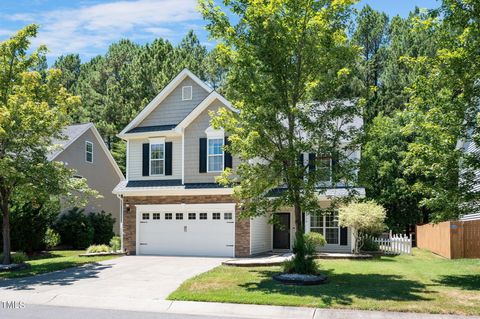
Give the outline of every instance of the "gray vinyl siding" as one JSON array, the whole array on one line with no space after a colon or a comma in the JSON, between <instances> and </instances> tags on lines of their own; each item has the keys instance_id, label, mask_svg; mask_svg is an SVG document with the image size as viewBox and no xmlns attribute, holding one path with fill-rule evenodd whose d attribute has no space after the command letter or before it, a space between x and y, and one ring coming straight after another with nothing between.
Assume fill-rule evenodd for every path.
<instances>
[{"instance_id":1,"label":"gray vinyl siding","mask_svg":"<svg viewBox=\"0 0 480 319\"><path fill-rule=\"evenodd\" d=\"M468 141L466 147L465 146L466 152L466 153L471 154L478 154L479 150L480 151L474 141ZM471 190L477 192L480 191L480 170L476 170L474 174L475 174L475 181L476 183Z\"/></svg>"},{"instance_id":2,"label":"gray vinyl siding","mask_svg":"<svg viewBox=\"0 0 480 319\"><path fill-rule=\"evenodd\" d=\"M114 188L121 180L95 136L91 128L55 157L55 161L63 162L68 168L77 170L75 174L87 179L89 187L99 192L104 198L91 198L84 208L86 213L104 211L111 214L116 220L114 227L115 233L119 234L120 212L121 204L119 199L112 192ZM93 163L86 162L85 157L85 141L93 142ZM64 210L68 210L69 208L64 207Z\"/></svg>"},{"instance_id":3,"label":"gray vinyl siding","mask_svg":"<svg viewBox=\"0 0 480 319\"><path fill-rule=\"evenodd\" d=\"M128 173L127 180L158 180L162 179L166 180L175 179L182 179L182 137L169 137L169 138L165 138L165 142L172 142L172 175L164 176L142 176L142 163L143 155L142 144L149 143L149 139L137 139L129 141L128 164Z\"/></svg>"},{"instance_id":4,"label":"gray vinyl siding","mask_svg":"<svg viewBox=\"0 0 480 319\"><path fill-rule=\"evenodd\" d=\"M187 76L156 108L138 125L138 127L177 124L181 122L197 105L207 97L209 93ZM192 86L192 100L182 100L182 86Z\"/></svg>"},{"instance_id":5,"label":"gray vinyl siding","mask_svg":"<svg viewBox=\"0 0 480 319\"><path fill-rule=\"evenodd\" d=\"M215 100L188 126L186 128L184 133L185 145L185 170L184 183L211 183L215 182L215 177L220 175L220 173L199 173L199 138L207 138L205 131L210 125L210 120L209 111L216 111L220 108L225 107L220 101ZM233 157L233 170L238 166L238 159Z\"/></svg>"}]
</instances>

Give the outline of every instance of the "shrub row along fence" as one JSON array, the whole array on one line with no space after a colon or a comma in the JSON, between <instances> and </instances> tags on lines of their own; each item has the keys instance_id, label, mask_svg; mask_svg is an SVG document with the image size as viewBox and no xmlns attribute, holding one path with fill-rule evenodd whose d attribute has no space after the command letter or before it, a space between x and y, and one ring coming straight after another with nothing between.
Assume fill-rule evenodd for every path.
<instances>
[{"instance_id":1,"label":"shrub row along fence","mask_svg":"<svg viewBox=\"0 0 480 319\"><path fill-rule=\"evenodd\" d=\"M397 254L411 254L412 250L412 237L404 235L393 234L390 231L388 238L367 236L368 238L378 244L379 250L386 254L396 255Z\"/></svg>"}]
</instances>

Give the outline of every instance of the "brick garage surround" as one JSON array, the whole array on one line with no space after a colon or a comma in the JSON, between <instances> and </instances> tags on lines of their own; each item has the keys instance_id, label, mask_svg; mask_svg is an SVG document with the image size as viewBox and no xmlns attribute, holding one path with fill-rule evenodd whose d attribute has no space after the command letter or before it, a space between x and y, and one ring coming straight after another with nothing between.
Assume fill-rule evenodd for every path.
<instances>
[{"instance_id":1,"label":"brick garage surround","mask_svg":"<svg viewBox=\"0 0 480 319\"><path fill-rule=\"evenodd\" d=\"M124 248L129 254L134 255L136 254L136 205L157 204L201 204L224 203L233 203L234 201L230 195L203 195L201 196L145 196L123 197L124 206L123 229L123 240ZM236 208L235 239L235 257L245 257L250 255L250 219L238 219L239 211L237 204Z\"/></svg>"}]
</instances>

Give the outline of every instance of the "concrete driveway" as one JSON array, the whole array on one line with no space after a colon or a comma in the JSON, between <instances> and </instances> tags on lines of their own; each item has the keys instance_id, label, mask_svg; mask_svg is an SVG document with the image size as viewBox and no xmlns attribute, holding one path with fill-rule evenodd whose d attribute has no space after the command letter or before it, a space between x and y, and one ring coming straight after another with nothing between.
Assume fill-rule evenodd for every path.
<instances>
[{"instance_id":1,"label":"concrete driveway","mask_svg":"<svg viewBox=\"0 0 480 319\"><path fill-rule=\"evenodd\" d=\"M83 300L88 303L105 299L121 302L130 302L141 303L149 301L162 301L185 280L220 265L225 259L217 258L187 257L139 256L126 256L102 262L26 278L0 280L0 300L10 300L14 298L36 304L46 302L58 298L65 300L71 300L74 305L79 303Z\"/></svg>"}]
</instances>

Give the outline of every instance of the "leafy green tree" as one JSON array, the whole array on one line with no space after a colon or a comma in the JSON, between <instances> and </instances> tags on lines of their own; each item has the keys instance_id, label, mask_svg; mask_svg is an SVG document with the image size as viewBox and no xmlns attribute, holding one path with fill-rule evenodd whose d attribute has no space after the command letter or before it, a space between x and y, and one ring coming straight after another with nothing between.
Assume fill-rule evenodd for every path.
<instances>
[{"instance_id":1,"label":"leafy green tree","mask_svg":"<svg viewBox=\"0 0 480 319\"><path fill-rule=\"evenodd\" d=\"M60 70L48 70L45 80L37 71L31 71L42 61L41 56L47 51L43 46L27 55L31 38L36 36L38 28L36 25L29 25L5 41L0 43L0 204L0 210L2 214L2 235L4 259L3 264L9 264L11 248L10 235L10 210L14 202L20 206L24 203L35 201L42 202L54 196L67 195L74 189L85 191L89 190L84 179L73 179L73 171L66 169L62 163L48 161L47 156L51 150L51 138L61 138L61 130L66 124L66 110L79 105L79 98L69 94L60 84ZM68 199L75 200L73 196Z\"/></svg>"},{"instance_id":2,"label":"leafy green tree","mask_svg":"<svg viewBox=\"0 0 480 319\"><path fill-rule=\"evenodd\" d=\"M225 1L239 20L237 24L232 24L227 15L210 1L200 1L200 6L210 32L219 42L218 50L229 65L227 92L229 98L240 112L234 113L223 109L213 117L213 126L223 127L229 136L231 143L227 149L243 160L234 174L228 169L220 180L223 183L235 183L234 194L243 204L243 216L256 216L278 211L279 207L294 206L296 232L303 234L303 212L321 213L317 197L317 186L320 180L332 177L333 183L340 180L348 184L354 180L353 163L347 158L354 146L348 142L357 131L342 125L352 120L356 109L353 105L336 100L330 101L338 92L334 89L348 71L358 51L350 46L344 30L349 16L351 1L334 1L288 0L277 2ZM321 168L322 156L331 155L336 163L332 176L329 170L319 169L308 171L308 165L298 159L301 153L316 153L316 157L311 159L310 164ZM272 199L271 192L279 189L284 190Z\"/></svg>"},{"instance_id":3,"label":"leafy green tree","mask_svg":"<svg viewBox=\"0 0 480 319\"><path fill-rule=\"evenodd\" d=\"M366 103L364 107L364 121L367 125L379 113L377 102L380 79L383 71L385 56L386 45L388 44L388 30L389 20L387 15L374 10L367 4L360 12L356 21L356 27L352 37L353 43L361 47L362 51L361 58L357 66L357 72L362 84L361 88L363 92L362 96L366 97Z\"/></svg>"}]
</instances>

